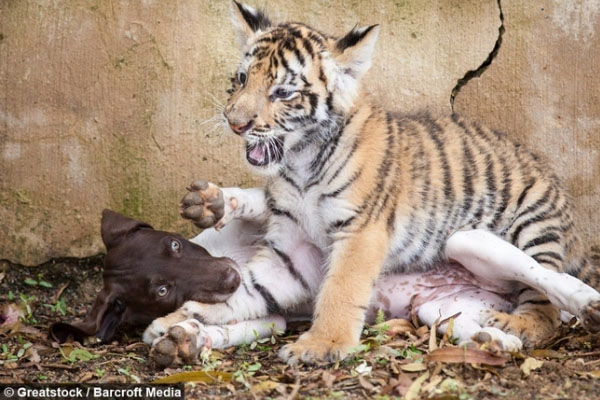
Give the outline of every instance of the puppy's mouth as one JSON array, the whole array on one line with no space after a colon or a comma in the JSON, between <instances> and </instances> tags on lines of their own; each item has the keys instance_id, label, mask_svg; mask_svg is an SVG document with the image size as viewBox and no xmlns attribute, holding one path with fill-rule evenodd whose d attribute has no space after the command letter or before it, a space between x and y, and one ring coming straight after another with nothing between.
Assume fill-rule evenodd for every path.
<instances>
[{"instance_id":1,"label":"puppy's mouth","mask_svg":"<svg viewBox=\"0 0 600 400\"><path fill-rule=\"evenodd\" d=\"M256 142L247 143L246 148L246 158L251 165L258 166L266 166L272 163L280 162L283 157L283 140L276 137L272 137L267 140L263 140Z\"/></svg>"}]
</instances>

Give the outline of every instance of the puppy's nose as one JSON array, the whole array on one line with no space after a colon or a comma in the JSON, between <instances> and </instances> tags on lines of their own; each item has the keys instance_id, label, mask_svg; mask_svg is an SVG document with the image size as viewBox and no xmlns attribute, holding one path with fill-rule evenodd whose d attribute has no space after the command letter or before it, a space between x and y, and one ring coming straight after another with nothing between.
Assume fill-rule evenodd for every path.
<instances>
[{"instance_id":1,"label":"puppy's nose","mask_svg":"<svg viewBox=\"0 0 600 400\"><path fill-rule=\"evenodd\" d=\"M231 121L228 121L231 129L236 133L236 134L241 135L252 128L254 125L254 121L252 120L250 121L245 123L239 124L237 124Z\"/></svg>"},{"instance_id":2,"label":"puppy's nose","mask_svg":"<svg viewBox=\"0 0 600 400\"><path fill-rule=\"evenodd\" d=\"M240 284L240 276L238 272L234 269L230 268L229 272L223 281L223 289L229 293L236 291Z\"/></svg>"}]
</instances>

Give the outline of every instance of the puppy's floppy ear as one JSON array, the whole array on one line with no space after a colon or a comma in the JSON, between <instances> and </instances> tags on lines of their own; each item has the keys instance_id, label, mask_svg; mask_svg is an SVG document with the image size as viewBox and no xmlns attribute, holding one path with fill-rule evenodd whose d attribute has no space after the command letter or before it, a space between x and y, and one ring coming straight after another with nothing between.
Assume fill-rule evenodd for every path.
<instances>
[{"instance_id":1,"label":"puppy's floppy ear","mask_svg":"<svg viewBox=\"0 0 600 400\"><path fill-rule=\"evenodd\" d=\"M272 24L265 12L256 9L250 6L238 2L234 0L233 3L233 21L236 31L240 47L244 48L249 41L260 31L266 31Z\"/></svg>"},{"instance_id":2,"label":"puppy's floppy ear","mask_svg":"<svg viewBox=\"0 0 600 400\"><path fill-rule=\"evenodd\" d=\"M154 229L150 225L144 222L129 218L126 217L118 213L108 209L104 209L102 213L101 232L102 239L107 249L109 249L115 246L129 233L142 228L147 228Z\"/></svg>"},{"instance_id":3,"label":"puppy's floppy ear","mask_svg":"<svg viewBox=\"0 0 600 400\"><path fill-rule=\"evenodd\" d=\"M64 343L70 339L82 343L86 337L95 336L101 331L107 312L110 308L112 297L107 289L103 288L98 295L91 310L87 312L84 320L71 323L57 322L51 325L49 333L51 338L60 343ZM103 340L107 338L102 337Z\"/></svg>"}]
</instances>

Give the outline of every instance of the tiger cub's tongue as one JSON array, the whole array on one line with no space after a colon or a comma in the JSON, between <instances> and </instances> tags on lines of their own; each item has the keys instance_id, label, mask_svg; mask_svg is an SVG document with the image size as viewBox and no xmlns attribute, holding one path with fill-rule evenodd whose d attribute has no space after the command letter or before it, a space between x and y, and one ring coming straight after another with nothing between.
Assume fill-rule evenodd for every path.
<instances>
[{"instance_id":1,"label":"tiger cub's tongue","mask_svg":"<svg viewBox=\"0 0 600 400\"><path fill-rule=\"evenodd\" d=\"M252 160L258 163L260 163L264 162L265 156L265 146L261 145L258 145L254 147L249 151L248 156L252 158Z\"/></svg>"}]
</instances>

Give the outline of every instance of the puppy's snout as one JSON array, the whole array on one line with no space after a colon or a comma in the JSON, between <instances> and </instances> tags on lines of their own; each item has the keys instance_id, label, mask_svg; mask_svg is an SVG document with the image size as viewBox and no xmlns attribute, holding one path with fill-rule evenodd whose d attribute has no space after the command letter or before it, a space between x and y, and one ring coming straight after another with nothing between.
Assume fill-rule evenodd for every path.
<instances>
[{"instance_id":1,"label":"puppy's snout","mask_svg":"<svg viewBox=\"0 0 600 400\"><path fill-rule=\"evenodd\" d=\"M222 283L224 291L231 293L237 290L241 282L240 274L234 268L230 268L226 275Z\"/></svg>"}]
</instances>

